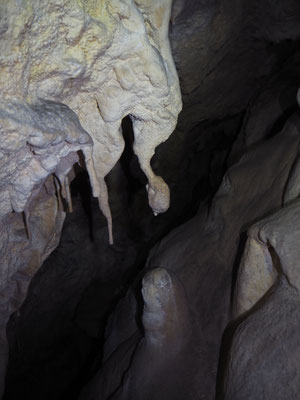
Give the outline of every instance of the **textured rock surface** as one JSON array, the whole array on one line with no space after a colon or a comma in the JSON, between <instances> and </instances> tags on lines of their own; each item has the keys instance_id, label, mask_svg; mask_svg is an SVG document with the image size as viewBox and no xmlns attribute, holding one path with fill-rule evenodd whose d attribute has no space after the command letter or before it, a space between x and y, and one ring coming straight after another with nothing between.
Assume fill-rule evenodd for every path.
<instances>
[{"instance_id":1,"label":"textured rock surface","mask_svg":"<svg viewBox=\"0 0 300 400\"><path fill-rule=\"evenodd\" d=\"M118 399L130 399L134 398L145 399L169 398L178 399L187 396L187 386L191 392L195 391L195 382L192 375L186 372L193 368L192 361L196 354L187 355L188 349L193 333L188 303L183 286L173 274L161 268L157 268L147 273L143 279L142 286L142 292L144 303L142 322L145 336L139 343L135 351L130 368L124 378L124 384L114 397ZM169 371L168 377L163 373Z\"/></svg>"},{"instance_id":2,"label":"textured rock surface","mask_svg":"<svg viewBox=\"0 0 300 400\"><path fill-rule=\"evenodd\" d=\"M169 189L154 174L150 166L150 161L157 145L166 140L174 130L181 104L178 80L168 41L168 23L170 15L171 2L167 0L156 6L146 1L135 4L132 0L108 2L100 1L97 5L92 2L78 3L72 0L61 3L54 0L50 2L36 3L22 3L20 9L12 1L2 5L1 62L2 91L4 99L8 101L19 99L35 105L37 112L35 119L43 121L43 101L47 100L67 104L77 115L82 126L89 132L94 142L92 159L95 166L96 178L89 167L94 196L99 198L100 207L109 222L110 238L112 242L111 221L106 185L104 179L119 159L124 147L124 142L120 128L123 117L130 114L132 118L135 137L134 148L139 158L140 164L149 181L150 203L156 212L164 212L168 206ZM35 143L44 147L51 144L53 137L47 138L45 134L41 140L35 139ZM25 131L22 137L30 143ZM37 167L39 173L43 176L43 169ZM48 165L56 162L49 159ZM4 197L3 204L8 201Z\"/></svg>"},{"instance_id":3,"label":"textured rock surface","mask_svg":"<svg viewBox=\"0 0 300 400\"><path fill-rule=\"evenodd\" d=\"M0 114L1 118L1 201L1 216L13 211L18 212L24 211L49 174L54 173L58 176L62 175L62 184L65 175L69 172L67 167L65 172L62 167L63 162L69 155L69 171L78 158L69 154L79 150L85 145L90 147L92 143L90 136L82 128L75 113L65 105L48 101L32 106L25 103L2 102Z\"/></svg>"},{"instance_id":4,"label":"textured rock surface","mask_svg":"<svg viewBox=\"0 0 300 400\"><path fill-rule=\"evenodd\" d=\"M0 131L1 135L0 156L0 207L1 229L1 260L0 283L5 305L1 317L1 326L4 331L9 314L17 308L7 305L12 299L7 288L27 258L24 253L29 252L28 265L38 246L37 260L31 268L35 271L56 244L61 226L57 206L61 207L66 200L71 211L68 173L78 160L77 151L82 150L93 190L93 195L99 199L99 205L108 222L109 240L113 244L112 221L105 178L119 159L124 147L121 125L123 117L131 115L135 137L134 150L139 159L140 165L148 180L149 203L155 214L166 211L169 206L169 190L167 184L153 173L150 162L157 145L166 140L174 130L181 107L179 84L168 41L168 25L171 9L171 1L165 0L157 5L150 1L95 1L55 0L38 2L9 0L0 2L0 74L1 78ZM51 193L48 204L41 202L39 213L44 216L40 218L34 216L33 203L41 195L45 181L52 182L54 190L47 188ZM12 211L16 213L23 213L23 232L27 232L27 239L15 249L17 261L10 256L11 247L18 236L22 216L9 216ZM16 289L14 295L20 305L27 291L22 289L19 298ZM16 218L17 222L5 230L7 218ZM43 233L39 237L33 233L40 229ZM47 179L51 174L55 174L55 181ZM28 284L29 275L24 278Z\"/></svg>"},{"instance_id":5,"label":"textured rock surface","mask_svg":"<svg viewBox=\"0 0 300 400\"><path fill-rule=\"evenodd\" d=\"M0 231L1 235L1 242L0 246L1 253L2 283L0 297L0 396L3 392L6 367L8 356L8 347L6 333L6 325L11 314L19 309L27 294L27 290L31 280L40 266L58 244L65 215L64 211L59 211L58 208L54 190L53 179L50 178L39 193L30 204L29 210L30 216L27 220L31 227L31 237L29 241L24 225L24 220L21 214L17 213L11 213L2 218Z\"/></svg>"},{"instance_id":6,"label":"textured rock surface","mask_svg":"<svg viewBox=\"0 0 300 400\"><path fill-rule=\"evenodd\" d=\"M179 117L178 126L166 145L162 145L159 151L161 155L159 169L178 198L177 204L185 201L186 196L190 196L191 186L195 187L194 177L202 171L201 193L211 189L206 186L204 170L214 169L214 164L222 160L223 154L215 154L210 166L205 168L205 162L209 157L208 148L225 134L226 138L221 142L229 142L231 134L239 129L233 126L233 116L238 124L242 122L246 131L239 133L239 140L235 147L243 150L238 153L239 158L245 149L241 144L251 145L267 136L278 132L290 113L296 110L295 95L300 84L299 77L299 68L294 68L294 61L290 58L298 45L300 4L294 0L283 3L270 4L269 0L254 1L240 0L212 1L176 0L174 5L170 28L170 39L173 56L179 76L184 107ZM203 152L195 164L191 172L185 172L186 166L197 153ZM215 128L216 133L210 132L211 128L207 122L224 122L226 117L228 126L220 124L220 129ZM243 118L243 112L247 112L247 118ZM268 123L268 130L263 126ZM175 217L180 218L180 211ZM208 170L207 175L214 174Z\"/></svg>"},{"instance_id":7,"label":"textured rock surface","mask_svg":"<svg viewBox=\"0 0 300 400\"><path fill-rule=\"evenodd\" d=\"M148 268L164 268L174 273L182 283L188 300L194 332L182 359L178 358L175 364L184 364L188 368L180 376L168 381L168 377L172 374L173 368L162 368L160 378L163 382L165 393L173 390L172 382L180 380L186 398L202 398L213 399L215 395L215 386L222 332L230 319L231 289L233 274L232 267L238 254L240 234L257 219L272 211L281 207L283 194L290 170L297 155L297 147L299 140L298 124L293 120L287 123L280 133L246 153L226 174L209 211L203 207L194 218L172 232L153 249L147 263ZM108 335L105 347L103 369L99 375L97 388L92 397L89 391L82 393L89 393L87 399L106 398L118 399L121 394L131 390L120 378L129 367L132 382L139 377L140 372L134 368L134 357L140 353L135 349L140 337L134 316L139 313L139 304L134 298L139 290L138 284L116 311L108 330ZM159 392L152 392L151 384L145 384L145 391L151 393L153 399L161 399ZM131 393L131 399L140 398L136 390L135 394ZM128 352L133 356L131 367ZM266 150L270 156L265 158ZM159 311L156 318L161 318Z\"/></svg>"},{"instance_id":8,"label":"textured rock surface","mask_svg":"<svg viewBox=\"0 0 300 400\"><path fill-rule=\"evenodd\" d=\"M174 5L170 35L173 55L180 78L181 88L185 107L181 125L192 127L200 121L209 118L219 118L239 112L247 106L250 99L259 93L261 84L264 84L269 73L275 70L278 62L285 55L289 54L288 45L285 51L281 51L280 43L286 40L299 40L300 34L299 26L300 6L296 0L290 0L286 3L272 3L268 0L256 0L249 2L245 0L210 1L176 0Z\"/></svg>"},{"instance_id":9,"label":"textured rock surface","mask_svg":"<svg viewBox=\"0 0 300 400\"><path fill-rule=\"evenodd\" d=\"M298 301L293 288L297 282L297 272L287 254L293 254L294 232L282 244L280 238L286 235L285 222L293 225L292 201L299 196L299 121L295 118L286 123L297 108L296 95L299 85L299 55L295 54L299 37L299 1L273 2L266 0L174 1L171 17L171 43L183 90L184 108L176 134L161 148L149 167L155 146L168 137L175 125L180 105L178 82L171 56L167 35L171 1L134 1L4 1L0 3L1 73L3 135L9 130L18 150L13 152L8 141L4 139L0 176L0 208L11 227L3 243L15 243L19 233L21 252L4 253L14 266L4 265L17 295L3 295L4 318L19 307L31 277L41 261L56 244L64 214L60 209L71 209L68 172L77 158L77 149L83 150L94 193L109 224L110 243L112 239L112 220L104 178L119 158L125 145L120 127L123 116L131 115L135 139L133 146L146 177L138 168L136 159L130 166L121 159L108 178L108 189L120 188L120 196L110 194L110 204L116 227L114 248L103 244L107 237L103 218L90 212L87 222L76 210L79 200L75 199L75 214L69 220L65 236L58 251L36 276L24 307L11 318L8 331L11 351L6 397L41 399L75 398L85 378L86 362L97 336L99 319L103 328L107 313L144 261L149 248L160 238L176 226L151 252L143 285L145 308L144 315L140 279L117 308L108 325L102 367L93 365L96 376L81 394L83 399L145 398L213 399L222 333L231 317L231 299L241 254L244 249L235 298L237 314L248 310L272 286L278 275L283 274L272 299L251 321L241 326L232 355L235 377L229 375L227 396L240 397L236 387L245 386L240 395L260 398L263 385L272 397L264 366L275 376L274 359L284 364L292 347L280 347L280 336L297 350L297 320L289 321ZM259 375L254 372L246 383L245 352L239 352L239 343L266 349L266 358L250 355L251 362L259 359ZM144 205L148 189L148 201L156 215L169 207L169 191L165 182L153 173L163 176L171 187L173 203L168 215L154 219ZM297 360L291 356L291 363L281 381L283 387L293 379L293 369L297 371ZM42 208L35 214L34 199L47 198L47 213ZM228 171L212 203L202 201L213 197L228 166ZM284 204L290 205L272 220L270 216ZM266 333L274 325L275 338L269 342ZM1 334L5 356L1 359L6 362L6 336ZM296 398L294 382L287 396ZM255 224L251 231L244 251L246 231ZM22 261L29 266L21 277ZM190 336L185 334L186 326L192 326ZM125 135L126 147L133 144ZM37 232L42 232L43 239L37 239ZM257 389L252 382L263 382ZM46 178L55 172L55 180ZM192 220L177 228L193 215Z\"/></svg>"},{"instance_id":10,"label":"textured rock surface","mask_svg":"<svg viewBox=\"0 0 300 400\"><path fill-rule=\"evenodd\" d=\"M280 275L284 275L292 287L299 290L300 286L299 274L297 267L297 261L299 257L299 248L298 244L299 238L299 229L298 225L299 215L299 205L297 201L284 208L277 213L257 223L250 229L248 234L249 238L239 271L237 282L235 308L235 315L236 317L250 310L267 292L275 282Z\"/></svg>"},{"instance_id":11,"label":"textured rock surface","mask_svg":"<svg viewBox=\"0 0 300 400\"><path fill-rule=\"evenodd\" d=\"M300 388L298 376L300 372L299 359L300 348L297 333L299 329L299 268L298 264L299 256L299 199L295 202L254 225L249 232L250 240L265 248L264 253L270 253L268 257L256 259L255 254L247 253L247 263L243 264L239 275L236 295L237 301L237 315L244 312L244 320L238 324L233 337L228 360L224 390L226 399L293 399L297 398ZM272 267L276 272L276 276L269 274Z\"/></svg>"},{"instance_id":12,"label":"textured rock surface","mask_svg":"<svg viewBox=\"0 0 300 400\"><path fill-rule=\"evenodd\" d=\"M95 377L87 389L81 395L81 399L95 399L100 395L107 399L112 389L110 374L115 373L114 380L122 374L122 367L129 364L128 353L134 349L134 355L129 369L124 377L124 384L113 397L117 399L154 399L163 397L179 399L187 395L186 391L187 385L193 393L196 385L193 375L185 372L195 366L194 362L197 352L187 357L188 346L193 335L193 330L189 308L185 292L182 284L175 275L162 268L150 270L143 279L142 292L144 303L142 322L145 335L142 339L136 334L121 346L106 362L106 370L103 377L101 372ZM170 371L168 377L165 376L164 370ZM122 365L115 365L118 358Z\"/></svg>"},{"instance_id":13,"label":"textured rock surface","mask_svg":"<svg viewBox=\"0 0 300 400\"><path fill-rule=\"evenodd\" d=\"M300 353L298 332L299 328L299 295L288 283L282 275L280 280L265 297L263 303L249 315L247 319L240 323L234 334L226 377L225 394L222 398L227 400L274 399L285 399L289 400L296 399L299 394L299 357Z\"/></svg>"}]
</instances>

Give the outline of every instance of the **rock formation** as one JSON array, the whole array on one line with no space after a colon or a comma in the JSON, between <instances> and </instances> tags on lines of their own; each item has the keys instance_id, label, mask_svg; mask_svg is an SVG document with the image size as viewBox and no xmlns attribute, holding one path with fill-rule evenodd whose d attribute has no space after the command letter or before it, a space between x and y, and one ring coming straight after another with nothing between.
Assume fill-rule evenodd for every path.
<instances>
[{"instance_id":1,"label":"rock formation","mask_svg":"<svg viewBox=\"0 0 300 400\"><path fill-rule=\"evenodd\" d=\"M1 336L5 347L5 326L10 314L18 308L27 293L25 289L13 294L18 299L13 301L11 288L23 268L23 264L33 264L23 278L29 282L33 274L57 244L64 214L62 210L58 211L55 201L61 205L64 198L71 208L68 175L78 158L76 152L82 151L93 190L93 195L99 199L99 205L108 222L109 242L113 245L112 221L105 178L119 159L124 147L121 125L122 118L131 115L135 137L134 150L139 159L140 165L148 180L149 203L155 213L165 212L169 205L169 190L162 178L155 175L150 167L150 161L158 144L166 140L174 129L181 106L179 84L168 41L168 23L170 16L171 2L167 0L157 5L151 2L115 1L67 1L20 2L12 0L0 4L1 20L0 37L1 55L1 108L0 189L1 244L3 248L1 255L1 297L3 301L1 316ZM40 198L38 213L43 214L41 206L44 190L49 197L48 202L52 202L51 210L45 209L44 213L51 212L45 220L35 217L34 200ZM15 240L16 258L8 256ZM42 230L41 237L34 236L36 230ZM1 373L1 393L3 388L3 367ZM17 239L21 234L22 240Z\"/></svg>"},{"instance_id":2,"label":"rock formation","mask_svg":"<svg viewBox=\"0 0 300 400\"><path fill-rule=\"evenodd\" d=\"M144 339L135 334L125 345L110 356L104 368L104 375L100 372L82 394L82 399L96 399L99 394L106 397L116 391L111 398L122 399L138 398L143 399L158 399L164 396L179 399L186 395L186 387L195 385L189 374L184 371L193 367L192 363L194 358L192 353L187 364L186 352L194 334L187 300L183 286L174 274L162 268L157 268L148 272L143 279L142 291L144 302L142 321L145 334ZM125 352L129 351L136 338L133 357L129 368L124 377L124 385L118 389L105 379L107 375L106 368L116 376L122 373L122 365L129 362ZM165 369L169 371L168 379L164 373ZM184 378L185 385L181 384Z\"/></svg>"},{"instance_id":3,"label":"rock formation","mask_svg":"<svg viewBox=\"0 0 300 400\"><path fill-rule=\"evenodd\" d=\"M0 398L7 399L154 400L201 399L212 400L295 399L299 397L299 318L298 223L300 186L299 171L300 4L298 0L274 3L267 0L159 0L0 0L0 133Z\"/></svg>"},{"instance_id":4,"label":"rock formation","mask_svg":"<svg viewBox=\"0 0 300 400\"><path fill-rule=\"evenodd\" d=\"M299 325L298 311L299 307L299 273L298 269L299 249L299 199L279 211L254 225L249 232L248 246L245 252L238 279L238 288L236 294L236 316L243 315L235 330L228 358L224 391L226 399L262 399L266 398L279 399L296 399L300 391L299 380L299 343L297 336Z\"/></svg>"},{"instance_id":5,"label":"rock formation","mask_svg":"<svg viewBox=\"0 0 300 400\"><path fill-rule=\"evenodd\" d=\"M231 317L231 292L232 270L237 254L241 229L246 229L248 224L281 206L282 196L291 168L296 157L299 140L297 126L290 121L279 134L246 153L235 166L227 172L211 206L210 210L203 209L190 221L172 232L158 245L152 251L147 264L147 268L163 267L177 275L184 287L193 319L194 334L185 351L183 365L189 365L191 355L193 355L193 368L189 368L189 384L185 384L184 373L179 379L184 388L185 398L204 398L213 399L215 395L215 384L217 376L220 346L223 332ZM130 318L131 328L126 327L123 334L117 319L122 317L116 311L115 326L110 327L111 332L118 330L118 335L108 339L106 345L106 354L111 354L131 340L137 329L134 318ZM121 313L137 314L137 305L126 300ZM129 398L138 399L140 395L136 392ZM172 394L172 383L169 381L169 390ZM167 368L164 375L172 374ZM160 399L159 393L152 398ZM269 156L264 157L268 148ZM198 383L193 386L190 381ZM277 182L275 187L271 182ZM133 382L138 377L132 377ZM148 391L152 385L149 382ZM284 161L281 153L285 154ZM131 345L132 352L135 347Z\"/></svg>"}]
</instances>

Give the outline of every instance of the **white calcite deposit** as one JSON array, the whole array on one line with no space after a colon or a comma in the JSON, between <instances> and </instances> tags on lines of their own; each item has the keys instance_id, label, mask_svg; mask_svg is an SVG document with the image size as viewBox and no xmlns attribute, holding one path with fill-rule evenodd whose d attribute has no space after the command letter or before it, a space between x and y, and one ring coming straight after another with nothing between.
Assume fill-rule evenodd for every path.
<instances>
[{"instance_id":1,"label":"white calcite deposit","mask_svg":"<svg viewBox=\"0 0 300 400\"><path fill-rule=\"evenodd\" d=\"M0 160L1 164L0 181L1 186L0 209L1 214L13 211L24 211L34 187L39 186L50 173L55 173L61 158L73 151L83 150L86 156L94 196L99 198L100 207L108 221L111 244L113 240L111 221L105 177L117 162L124 148L124 142L121 130L121 120L128 115L132 117L135 140L134 150L148 179L149 201L155 213L167 211L169 201L169 191L163 180L155 176L150 166L150 161L158 145L167 139L174 129L181 109L181 99L177 75L169 47L168 32L171 4L170 0L158 1L103 0L95 1L56 0L37 2L32 1L2 0L1 5L0 47L1 104L1 137ZM93 143L93 148L87 149Z\"/></svg>"},{"instance_id":2,"label":"white calcite deposit","mask_svg":"<svg viewBox=\"0 0 300 400\"><path fill-rule=\"evenodd\" d=\"M4 354L0 363L0 397L3 390L3 380L7 356L5 326L10 314L18 308L25 296L30 279L46 256L57 245L64 215L62 204L68 204L68 209L72 209L68 175L78 160L77 152L82 150L94 195L99 199L99 205L108 222L109 242L113 244L112 221L105 178L119 159L124 148L121 126L122 119L129 115L133 121L134 139L134 150L148 181L149 203L155 214L166 211L169 205L169 190L167 184L151 170L150 161L158 145L168 139L175 127L182 106L178 78L171 54L168 37L168 30L172 1L137 0L0 0L0 89L1 93L0 110L0 261L0 313L0 354ZM23 280L27 282L22 290L18 291L18 282ZM46 209L38 206L37 199L42 199ZM26 260L30 260L31 267L26 269ZM21 267L25 272L16 276Z\"/></svg>"}]
</instances>

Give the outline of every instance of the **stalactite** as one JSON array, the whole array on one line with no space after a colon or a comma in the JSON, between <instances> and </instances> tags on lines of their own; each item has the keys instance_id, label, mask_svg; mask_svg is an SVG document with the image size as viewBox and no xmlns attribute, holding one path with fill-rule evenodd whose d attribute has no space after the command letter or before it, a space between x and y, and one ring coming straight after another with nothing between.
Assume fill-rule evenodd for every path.
<instances>
[{"instance_id":1,"label":"stalactite","mask_svg":"<svg viewBox=\"0 0 300 400\"><path fill-rule=\"evenodd\" d=\"M66 195L66 199L68 206L68 211L71 212L73 211L72 200L70 188L69 180L68 176L66 176L64 182L65 191Z\"/></svg>"},{"instance_id":2,"label":"stalactite","mask_svg":"<svg viewBox=\"0 0 300 400\"><path fill-rule=\"evenodd\" d=\"M58 210L61 211L63 210L63 206L61 196L60 184L58 179L54 174L54 182L56 193L58 206Z\"/></svg>"},{"instance_id":3,"label":"stalactite","mask_svg":"<svg viewBox=\"0 0 300 400\"><path fill-rule=\"evenodd\" d=\"M107 220L109 236L109 245L113 245L112 220L111 213L108 201L108 196L107 187L104 178L99 179L96 174L95 168L92 156L92 149L89 147L84 147L83 151L85 158L86 167L89 175L91 187L92 187L93 196L98 199L99 207Z\"/></svg>"},{"instance_id":4,"label":"stalactite","mask_svg":"<svg viewBox=\"0 0 300 400\"><path fill-rule=\"evenodd\" d=\"M109 244L113 246L113 240L112 223L112 219L111 212L108 201L108 195L107 186L105 182L104 178L100 180L99 179L100 189L100 195L98 198L99 206L102 212L106 218L107 219L109 238Z\"/></svg>"}]
</instances>

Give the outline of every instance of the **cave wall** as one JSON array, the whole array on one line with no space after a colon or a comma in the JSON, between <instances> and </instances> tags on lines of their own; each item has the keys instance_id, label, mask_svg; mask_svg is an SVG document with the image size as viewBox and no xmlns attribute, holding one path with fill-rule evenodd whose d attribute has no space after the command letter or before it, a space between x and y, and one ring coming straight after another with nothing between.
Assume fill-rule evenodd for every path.
<instances>
[{"instance_id":1,"label":"cave wall","mask_svg":"<svg viewBox=\"0 0 300 400\"><path fill-rule=\"evenodd\" d=\"M153 322L163 338L156 344L148 343L147 326L142 319L145 336L140 333L136 318L139 309L134 291L140 290L139 285L133 287L115 313L108 328L103 367L83 393L82 399L96 399L100 392L102 398L131 399L160 399L162 393L172 399L191 398L215 398L216 384L222 335L228 323L232 318L231 309L231 292L234 284L233 266L240 263L239 253L243 244L243 237L254 221L282 207L282 198L290 171L297 156L299 117L296 124L288 123L280 133L254 149L249 151L227 172L210 208L201 207L197 215L188 222L172 232L151 251L146 268L154 272L160 268L174 274L184 287L186 299L178 298L178 302L186 301L188 305L192 328L187 342L178 349L178 344L173 342L168 328L160 324L160 318L171 319L175 325L174 314L178 316L178 328L174 327L171 334L181 335L180 307L175 311L165 303L163 290L165 283L163 277L157 279L156 286L158 294L153 290L149 299L143 294L145 304L158 301L164 309L153 312ZM249 285L249 281L244 281L245 287ZM148 309L144 307L143 318ZM265 157L266 151L270 151L269 156ZM150 335L154 329L149 327ZM171 347L164 346L166 341ZM239 389L236 394L239 399ZM282 159L282 152L286 155ZM163 352L167 360L162 357Z\"/></svg>"},{"instance_id":2,"label":"cave wall","mask_svg":"<svg viewBox=\"0 0 300 400\"><path fill-rule=\"evenodd\" d=\"M297 100L297 89L299 84L298 41L299 5L291 2L288 7L271 7L267 1L254 4L211 2L181 2L175 7L170 34L173 52L179 73L184 107L169 148L178 150L171 153L171 159L180 159L183 148L185 152L182 161L188 153L188 139L193 143L193 134L203 136L206 125L201 119L220 118L243 111L236 139L226 160L228 170L212 202L202 201L195 217L169 234L152 249L144 270L136 280L124 299L120 302L108 325L102 366L82 393L81 399L108 398L112 399L213 398L264 398L265 387L270 398L294 398L298 392L296 356L291 356L291 365L281 379L281 368L275 364L277 360L282 365L288 362L291 349L295 345L296 322L289 328L283 328L289 316L285 314L288 300L284 299L281 311L261 330L259 323L269 313L263 309L255 319L255 325L245 322L234 337L230 322L237 317L235 313L236 302L243 302L238 287L243 287L243 296L252 295L252 307L274 283L274 264L263 253L260 257L254 249L248 258L247 230L257 221L281 209L293 219L289 209L285 210L286 204L298 196L297 169L299 130L299 114ZM272 324L277 322L281 315L285 316L278 329L285 341L291 335L293 345L280 350L281 342L277 338L275 349L267 350L265 361L263 349L268 340L268 331L273 338L278 330ZM280 234L277 229L271 237L278 238L278 247L287 233L287 224ZM184 289L180 295L172 286L172 281L179 280ZM187 324L186 317L191 327L190 335L181 332ZM241 264L241 272L246 259L247 272L240 277L238 273ZM294 255L290 264L293 272L298 258ZM293 237L298 230L294 223L290 225ZM289 310L297 306L296 294ZM182 303L187 304L187 311L182 315ZM250 343L254 345L256 351L252 355ZM288 285L285 296L293 290ZM233 349L227 335L234 340ZM268 24L263 21L266 12ZM156 334L156 342L150 339ZM287 392L283 387L291 385ZM174 341L174 330L178 335ZM157 152L163 152L163 145ZM256 368L256 362L262 363ZM296 250L286 252L293 254Z\"/></svg>"}]
</instances>

